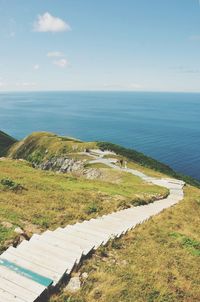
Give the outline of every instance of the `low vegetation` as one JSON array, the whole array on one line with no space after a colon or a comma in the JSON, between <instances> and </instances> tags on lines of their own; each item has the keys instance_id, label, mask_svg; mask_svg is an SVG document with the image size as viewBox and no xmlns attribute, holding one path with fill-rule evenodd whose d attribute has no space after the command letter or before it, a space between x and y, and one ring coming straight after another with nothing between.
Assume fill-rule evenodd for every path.
<instances>
[{"instance_id":1,"label":"low vegetation","mask_svg":"<svg viewBox=\"0 0 200 302\"><path fill-rule=\"evenodd\" d=\"M59 226L65 226L65 225L107 213L138 204L138 202L148 203L169 193L166 189L144 183L139 178L129 174L104 168L105 179L90 180L71 174L56 174L52 172L41 171L33 168L27 161L4 159L0 161L0 225L5 225L5 222L13 225L13 228L2 231L2 235L0 238L0 247L1 251L6 245L11 233L14 237L14 227L19 226L26 231L27 230L29 236L36 230L42 231L48 228L53 229Z\"/></svg>"},{"instance_id":2,"label":"low vegetation","mask_svg":"<svg viewBox=\"0 0 200 302\"><path fill-rule=\"evenodd\" d=\"M185 199L177 205L167 210L131 231L125 236L120 239L111 241L106 247L101 248L93 255L92 259L87 260L80 269L80 277L84 272L88 275L87 280L81 277L82 285L80 290L73 294L65 290L51 298L51 302L114 302L118 301L123 302L200 302L200 268L199 264L200 258L200 230L199 226L200 208L200 189L188 186L185 189Z\"/></svg>"},{"instance_id":3,"label":"low vegetation","mask_svg":"<svg viewBox=\"0 0 200 302\"><path fill-rule=\"evenodd\" d=\"M15 139L5 133L1 131L0 132L0 156L4 156L8 150L16 141Z\"/></svg>"},{"instance_id":4,"label":"low vegetation","mask_svg":"<svg viewBox=\"0 0 200 302\"><path fill-rule=\"evenodd\" d=\"M168 176L181 179L190 184L200 188L200 182L192 177L186 176L176 172L168 166L152 158L147 156L142 153L132 149L125 148L121 146L107 142L84 142L68 137L62 137L52 133L44 132L37 132L32 134L23 140L13 145L10 149L8 153L9 157L17 159L22 158L27 160L35 164L39 164L45 160L49 159L56 156L69 156L72 154L78 158L82 157L86 158L86 155L77 154L90 149L95 149L108 150L112 151L131 162L132 162L144 167Z\"/></svg>"},{"instance_id":5,"label":"low vegetation","mask_svg":"<svg viewBox=\"0 0 200 302\"><path fill-rule=\"evenodd\" d=\"M140 152L136 151L132 149L125 148L121 146L107 142L98 142L97 144L100 149L105 150L109 150L114 152L128 159L128 160L150 169L160 172L168 176L184 180L187 183L197 187L200 188L200 181L197 180L189 176L183 175L174 171L173 169L166 165L152 158L147 156Z\"/></svg>"},{"instance_id":6,"label":"low vegetation","mask_svg":"<svg viewBox=\"0 0 200 302\"><path fill-rule=\"evenodd\" d=\"M200 256L200 231L199 227L200 207L200 182L190 177L180 175L167 166L139 152L109 143L101 142L84 142L71 138L61 137L50 133L42 132L34 133L20 142L12 143L8 153L9 159L1 158L0 163L0 250L2 251L10 244L17 244L17 235L14 228L20 227L28 237L35 233L84 220L124 208L146 204L167 195L169 191L160 187L145 183L140 178L124 172L115 171L103 164L88 162L92 158L85 152L89 149L100 149L113 151L117 154L110 157L126 160L128 167L136 169L151 176L160 177L172 177L182 179L187 182L184 201L154 217L147 222L137 227L122 238L110 241L106 247L102 247L89 259L83 263L78 274L81 280L81 289L75 293L68 292L64 289L51 298L51 302L116 302L200 302L200 268L199 264ZM88 179L83 174L73 173L61 174L39 170L32 167L54 157L63 157L84 161L84 169L96 169L101 172L96 179Z\"/></svg>"},{"instance_id":7,"label":"low vegetation","mask_svg":"<svg viewBox=\"0 0 200 302\"><path fill-rule=\"evenodd\" d=\"M92 142L90 143L82 142L78 140L71 138L58 136L52 133L44 132L36 132L27 137L23 141L18 142L14 145L10 149L8 153L9 157L16 159L22 158L27 160L31 162L34 162L38 164L45 160L49 159L56 156L65 156L71 153L77 153L85 150L88 148L96 148L96 143Z\"/></svg>"}]
</instances>

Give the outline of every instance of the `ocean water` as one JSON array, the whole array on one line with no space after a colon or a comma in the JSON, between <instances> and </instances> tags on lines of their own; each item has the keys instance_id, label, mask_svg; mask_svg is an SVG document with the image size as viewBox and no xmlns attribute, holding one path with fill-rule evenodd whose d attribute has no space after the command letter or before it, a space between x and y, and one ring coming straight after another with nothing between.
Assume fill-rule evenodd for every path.
<instances>
[{"instance_id":1,"label":"ocean water","mask_svg":"<svg viewBox=\"0 0 200 302\"><path fill-rule=\"evenodd\" d=\"M128 147L133 148L157 159L169 165L178 171L200 179L200 94L180 93L153 93L131 92L32 92L24 93L0 93L0 129L20 139L35 131L49 131L57 133L61 135L67 135L89 141L94 140L110 141Z\"/></svg>"}]
</instances>

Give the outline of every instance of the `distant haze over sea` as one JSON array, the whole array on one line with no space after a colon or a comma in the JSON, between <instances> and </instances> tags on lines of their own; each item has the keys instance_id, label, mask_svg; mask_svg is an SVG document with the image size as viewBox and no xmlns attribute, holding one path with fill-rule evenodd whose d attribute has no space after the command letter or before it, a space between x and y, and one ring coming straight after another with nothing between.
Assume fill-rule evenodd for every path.
<instances>
[{"instance_id":1,"label":"distant haze over sea","mask_svg":"<svg viewBox=\"0 0 200 302\"><path fill-rule=\"evenodd\" d=\"M24 92L22 93L0 93L0 129L17 138L20 139L35 131L49 131L62 135L71 136L89 141L95 140L108 141L138 150L163 162L169 165L177 171L193 176L200 179L200 94L180 93L105 92Z\"/></svg>"}]
</instances>

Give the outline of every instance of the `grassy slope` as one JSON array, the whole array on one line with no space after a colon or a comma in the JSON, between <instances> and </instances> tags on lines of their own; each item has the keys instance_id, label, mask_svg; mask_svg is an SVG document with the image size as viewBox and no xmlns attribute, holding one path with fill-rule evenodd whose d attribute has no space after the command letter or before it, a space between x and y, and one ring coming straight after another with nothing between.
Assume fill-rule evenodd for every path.
<instances>
[{"instance_id":1,"label":"grassy slope","mask_svg":"<svg viewBox=\"0 0 200 302\"><path fill-rule=\"evenodd\" d=\"M30 161L37 161L38 163L53 156L60 156L78 152L83 151L87 148L98 148L95 142L88 143L79 141L75 139L64 137L58 136L52 133L44 132L37 132L32 134L23 140L17 143L9 150L8 155L13 158L21 158L26 159Z\"/></svg>"},{"instance_id":2,"label":"grassy slope","mask_svg":"<svg viewBox=\"0 0 200 302\"><path fill-rule=\"evenodd\" d=\"M82 142L78 140L70 138L58 136L52 133L42 132L37 132L32 134L20 142L19 142L12 146L8 153L10 157L15 158L21 158L26 159L32 162L39 163L54 156L64 156L72 154L75 156L75 153L89 149L99 148L103 150L111 150L115 152L122 157L123 157L134 163L139 165L145 168L148 168L154 171L162 173L168 176L177 178L182 179L188 183L192 185L196 186L200 188L200 182L197 180L187 176L177 173L172 169L168 166L152 158L147 156L140 152L107 142Z\"/></svg>"},{"instance_id":3,"label":"grassy slope","mask_svg":"<svg viewBox=\"0 0 200 302\"><path fill-rule=\"evenodd\" d=\"M169 176L181 178L197 187L187 186L185 190L186 195L184 201L140 226L121 239L112 241L107 248L102 249L83 265L81 272L87 271L89 276L79 292L73 295L65 292L53 297L51 301L62 302L91 302L95 301L106 302L122 301L127 302L194 302L200 301L200 293L199 289L200 283L199 275L200 239L199 221L200 211L200 197L199 182L189 177L179 175L170 168L138 152L108 143L84 143L58 137L52 134L37 133L11 148L10 155L16 158L22 157L32 161L36 159L41 161L54 155L80 156L76 152L82 151L86 148L96 148L109 149L118 153L121 158L128 158L128 166L135 168L150 175L161 177ZM37 224L44 229L49 226L53 228L66 223L94 216L98 213L87 211L95 208L101 214L125 205L120 196L125 197L125 204L130 203L134 194L138 194L144 191L151 195L144 184L138 185L135 178L133 192L129 191L130 180L124 179L131 176L123 176L123 186L117 185L119 177L112 174L106 178L107 182L93 181L88 181L81 179L73 179L69 176L55 176L49 173L33 170L25 164L24 168L14 167L20 163L13 164L4 162L4 173L0 177L7 175L19 175L18 181L22 182L29 189L20 196L10 192L2 192L5 199L2 205L5 211L1 211L7 218L14 208L18 216L17 224L23 219ZM14 201L9 208L7 204L8 197ZM103 165L98 165L94 168L106 169ZM22 207L16 207L20 203L26 211L22 211ZM36 204L36 210L31 206ZM26 182L26 175L30 177ZM87 200L93 201L89 205ZM112 173L109 168L107 173ZM79 199L81 203L76 204ZM34 193L35 197L30 198ZM42 196L41 200L38 196Z\"/></svg>"},{"instance_id":4,"label":"grassy slope","mask_svg":"<svg viewBox=\"0 0 200 302\"><path fill-rule=\"evenodd\" d=\"M2 222L9 222L13 224L12 230L0 227L0 248L2 251L6 240L14 237L14 226L19 226L25 229L30 229L34 226L42 230L49 228L53 229L59 226L65 225L106 213L119 209L143 202L150 202L168 193L166 189L144 183L137 177L130 174L103 168L102 173L104 173L104 180L88 180L82 177L70 175L55 174L51 172L40 171L31 167L27 162L22 161L6 159L0 160L0 226ZM19 184L25 188L21 191L12 190L1 183L2 179L11 179L15 184Z\"/></svg>"},{"instance_id":5,"label":"grassy slope","mask_svg":"<svg viewBox=\"0 0 200 302\"><path fill-rule=\"evenodd\" d=\"M16 140L15 139L5 133L1 131L0 132L0 156L4 156L9 148L12 147L10 146L16 142Z\"/></svg>"},{"instance_id":6,"label":"grassy slope","mask_svg":"<svg viewBox=\"0 0 200 302\"><path fill-rule=\"evenodd\" d=\"M140 152L131 149L125 148L119 145L114 144L107 142L97 142L97 146L103 150L110 150L115 152L123 157L127 158L127 159L144 167L152 169L152 170L166 174L168 176L184 180L187 183L197 187L200 188L200 181L197 180L189 176L178 173L168 166L152 158L147 156Z\"/></svg>"},{"instance_id":7,"label":"grassy slope","mask_svg":"<svg viewBox=\"0 0 200 302\"><path fill-rule=\"evenodd\" d=\"M200 189L188 186L185 189L185 199L174 207L166 210L164 212L130 232L121 239L112 241L106 248L102 248L94 255L92 259L87 260L81 268L81 272L88 272L88 278L83 283L80 291L75 294L71 294L65 291L51 298L51 302L92 302L96 301L103 302L193 302L200 302L200 228L199 224L200 210Z\"/></svg>"}]
</instances>

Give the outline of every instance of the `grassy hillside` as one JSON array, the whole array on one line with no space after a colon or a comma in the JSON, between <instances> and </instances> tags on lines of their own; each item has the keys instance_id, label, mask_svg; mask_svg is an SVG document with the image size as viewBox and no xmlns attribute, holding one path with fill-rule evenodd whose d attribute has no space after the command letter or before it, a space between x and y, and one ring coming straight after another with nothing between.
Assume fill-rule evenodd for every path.
<instances>
[{"instance_id":1,"label":"grassy hillside","mask_svg":"<svg viewBox=\"0 0 200 302\"><path fill-rule=\"evenodd\" d=\"M107 142L97 142L98 147L103 150L109 150L113 151L122 156L135 163L137 163L140 165L165 174L172 177L183 180L189 184L190 184L199 188L200 188L200 181L197 180L189 176L183 175L179 173L178 173L168 166L152 158L147 156L140 152L136 151L132 149L125 148L121 146Z\"/></svg>"},{"instance_id":2,"label":"grassy hillside","mask_svg":"<svg viewBox=\"0 0 200 302\"><path fill-rule=\"evenodd\" d=\"M80 277L82 283L79 291L73 294L63 290L52 297L50 302L117 302L200 302L200 268L199 264L200 254L200 231L199 227L200 207L200 195L199 182L189 177L181 176L165 165L136 151L124 148L113 144L101 142L82 142L75 139L62 137L49 133L42 132L33 134L12 146L8 152L10 159L0 159L0 250L13 243L17 244L19 237L14 231L15 227L21 227L28 236L46 229L51 229L128 207L148 203L168 194L166 189L145 183L137 177L120 171L114 171L103 164L92 164L87 162L88 155L79 153L85 150L97 148L115 151L117 159L126 159L128 167L134 168L149 175L160 177L170 176L184 179L193 186L187 185L184 190L185 194L184 201L139 226L120 239L111 241L107 246L98 250L91 259L85 261L79 272L74 274L81 275L85 271L89 276L85 279ZM64 156L86 160L85 169L97 169L102 172L100 178L89 180L77 174L57 174L32 168L32 163L40 163L55 156ZM22 158L29 161L18 160Z\"/></svg>"},{"instance_id":3,"label":"grassy hillside","mask_svg":"<svg viewBox=\"0 0 200 302\"><path fill-rule=\"evenodd\" d=\"M39 163L54 156L60 156L67 155L71 153L75 153L83 151L87 148L97 148L96 143L92 142L90 143L84 142L71 138L59 136L52 133L44 132L36 132L27 137L23 140L15 144L9 151L8 156L17 159L21 158L26 159L30 161L35 161Z\"/></svg>"},{"instance_id":4,"label":"grassy hillside","mask_svg":"<svg viewBox=\"0 0 200 302\"><path fill-rule=\"evenodd\" d=\"M9 148L12 146L10 145L13 145L16 141L15 139L5 133L1 131L0 132L0 156L4 156Z\"/></svg>"},{"instance_id":5,"label":"grassy hillside","mask_svg":"<svg viewBox=\"0 0 200 302\"><path fill-rule=\"evenodd\" d=\"M120 239L111 241L106 248L102 248L90 259L85 262L81 268L79 274L85 273L89 274L87 279L81 278L82 282L81 288L78 292L73 294L65 290L51 298L51 302L117 302L200 302L200 228L199 224L200 210L200 190L189 186L185 188L185 199L177 205L169 209L133 230Z\"/></svg>"},{"instance_id":6,"label":"grassy hillside","mask_svg":"<svg viewBox=\"0 0 200 302\"><path fill-rule=\"evenodd\" d=\"M184 180L189 184L193 185L200 188L200 182L192 177L186 176L176 172L168 166L152 158L147 156L140 152L107 142L84 142L72 138L64 137L59 136L52 133L44 132L37 132L32 134L23 140L13 145L9 151L8 156L17 159L22 158L27 160L38 164L47 159L49 159L54 156L75 156L81 158L77 153L81 152L87 149L92 149L99 148L103 150L109 150L113 151L118 154L118 156L138 165L160 173L165 175Z\"/></svg>"},{"instance_id":7,"label":"grassy hillside","mask_svg":"<svg viewBox=\"0 0 200 302\"><path fill-rule=\"evenodd\" d=\"M67 174L57 174L50 172L41 171L33 168L26 161L6 159L0 160L0 250L3 250L8 244L17 239L13 229L19 226L26 232L29 237L33 232L43 231L46 229L54 229L59 226L65 226L65 225L114 211L135 205L147 203L167 195L168 191L163 188L144 183L138 177L122 172L100 167L103 178L96 180L90 180L78 176Z\"/></svg>"}]
</instances>

